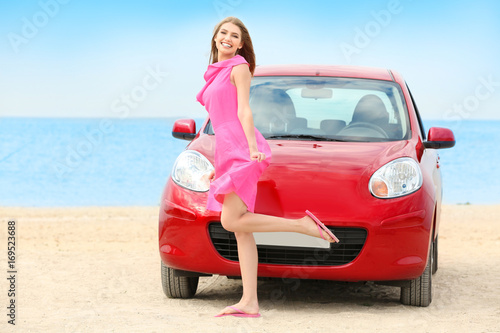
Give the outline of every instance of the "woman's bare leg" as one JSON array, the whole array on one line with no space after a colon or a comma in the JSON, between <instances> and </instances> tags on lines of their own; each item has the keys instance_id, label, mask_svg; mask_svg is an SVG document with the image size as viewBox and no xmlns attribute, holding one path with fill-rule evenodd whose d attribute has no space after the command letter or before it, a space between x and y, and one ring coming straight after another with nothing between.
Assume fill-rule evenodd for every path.
<instances>
[{"instance_id":1,"label":"woman's bare leg","mask_svg":"<svg viewBox=\"0 0 500 333\"><path fill-rule=\"evenodd\" d=\"M248 211L244 202L233 192L226 195L224 201L221 214L221 222L224 228L229 231L235 232L296 232L320 238L322 234L329 242L334 242L325 232L320 233L316 224L309 216L305 216L299 219L290 219L261 214L252 213Z\"/></svg>"},{"instance_id":2,"label":"woman's bare leg","mask_svg":"<svg viewBox=\"0 0 500 333\"><path fill-rule=\"evenodd\" d=\"M239 303L235 305L235 307L247 313L258 313L259 309L257 293L257 280L258 256L257 247L254 238L253 233L240 232L236 232L235 235L237 239L239 261L240 263L240 269L242 278L243 294Z\"/></svg>"},{"instance_id":3,"label":"woman's bare leg","mask_svg":"<svg viewBox=\"0 0 500 333\"><path fill-rule=\"evenodd\" d=\"M243 288L243 294L241 299L234 307L246 313L259 313L259 308L257 294L257 278L258 256L256 244L252 232L238 232L234 233L237 240L238 252ZM225 215L225 219L237 219L242 216L247 212L247 206L236 194L232 193L225 196L222 212ZM218 314L235 312L230 308L226 308Z\"/></svg>"},{"instance_id":4,"label":"woman's bare leg","mask_svg":"<svg viewBox=\"0 0 500 333\"><path fill-rule=\"evenodd\" d=\"M258 256L256 244L252 232L297 232L317 237L321 237L320 233L315 223L310 217L306 216L300 219L288 219L248 212L247 207L243 201L233 192L225 196L221 216L221 221L223 226L226 230L234 232L237 240L239 261L242 278L243 290L243 295L239 303L235 304L234 307L246 313L258 313L259 309L257 294L257 278ZM230 308L226 308L218 314L235 312ZM328 240L333 241L325 232L323 235Z\"/></svg>"}]
</instances>

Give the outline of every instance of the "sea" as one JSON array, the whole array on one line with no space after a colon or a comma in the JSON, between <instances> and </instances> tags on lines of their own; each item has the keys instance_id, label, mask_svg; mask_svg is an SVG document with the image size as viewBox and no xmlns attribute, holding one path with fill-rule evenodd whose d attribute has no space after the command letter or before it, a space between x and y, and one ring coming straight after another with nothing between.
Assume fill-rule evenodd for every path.
<instances>
[{"instance_id":1,"label":"sea","mask_svg":"<svg viewBox=\"0 0 500 333\"><path fill-rule=\"evenodd\" d=\"M0 118L0 206L39 207L118 206L158 206L163 188L169 176L176 158L185 148L188 142L173 138L171 134L174 118L143 119L139 118L78 119L68 118ZM423 120L426 130L433 126L450 128L455 133L456 143L455 148L439 150L443 182L443 204L500 204L500 120L459 120L455 121ZM204 119L196 119L197 130Z\"/></svg>"}]
</instances>

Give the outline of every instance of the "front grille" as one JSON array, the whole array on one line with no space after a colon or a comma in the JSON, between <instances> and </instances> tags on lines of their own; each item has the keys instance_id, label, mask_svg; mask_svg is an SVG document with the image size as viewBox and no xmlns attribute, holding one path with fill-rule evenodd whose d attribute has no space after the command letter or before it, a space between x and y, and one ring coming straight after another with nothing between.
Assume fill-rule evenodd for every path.
<instances>
[{"instance_id":1,"label":"front grille","mask_svg":"<svg viewBox=\"0 0 500 333\"><path fill-rule=\"evenodd\" d=\"M263 264L280 264L304 266L335 266L347 264L355 259L359 254L365 242L367 234L366 229L358 228L328 227L340 239L340 244L331 244L329 249L297 247L276 246L264 245L257 245L259 262ZM211 223L209 226L209 234L214 247L221 256L229 260L238 261L237 244L234 233L226 231L220 223Z\"/></svg>"}]
</instances>

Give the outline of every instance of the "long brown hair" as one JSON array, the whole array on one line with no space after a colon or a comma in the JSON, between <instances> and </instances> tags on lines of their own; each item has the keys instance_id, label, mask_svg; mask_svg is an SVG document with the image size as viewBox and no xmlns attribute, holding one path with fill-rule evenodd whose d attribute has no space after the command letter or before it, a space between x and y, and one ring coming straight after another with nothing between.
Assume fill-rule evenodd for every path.
<instances>
[{"instance_id":1,"label":"long brown hair","mask_svg":"<svg viewBox=\"0 0 500 333\"><path fill-rule=\"evenodd\" d=\"M241 20L235 17L227 17L217 24L214 29L214 33L212 38L211 47L211 52L209 62L211 64L218 62L218 51L216 45L215 39L222 25L229 22L234 24L240 28L241 32L241 40L243 44L242 48L235 53L242 56L249 64L249 69L253 77L253 74L256 66L255 55L251 38L248 31L246 27Z\"/></svg>"}]
</instances>

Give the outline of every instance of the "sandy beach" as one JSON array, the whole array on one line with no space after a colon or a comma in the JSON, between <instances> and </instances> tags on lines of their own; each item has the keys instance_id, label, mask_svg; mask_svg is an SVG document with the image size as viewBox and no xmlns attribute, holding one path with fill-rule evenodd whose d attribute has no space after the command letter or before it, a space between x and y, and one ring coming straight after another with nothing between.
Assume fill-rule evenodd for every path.
<instances>
[{"instance_id":1,"label":"sandy beach","mask_svg":"<svg viewBox=\"0 0 500 333\"><path fill-rule=\"evenodd\" d=\"M339 331L362 332L500 332L500 205L443 205L439 245L439 269L433 278L434 298L432 304L424 309L400 305L399 289L370 283L349 284L324 281L259 281L259 294L262 318L246 319L230 317L214 318L214 314L225 306L237 302L241 293L241 281L219 276L201 278L196 298L188 300L169 299L163 294L160 281L160 263L157 238L158 207L0 208L0 245L3 250L0 263L4 276L0 281L1 318L0 331L29 332L328 332ZM16 326L8 324L8 310L7 223L9 219L16 219Z\"/></svg>"}]
</instances>

